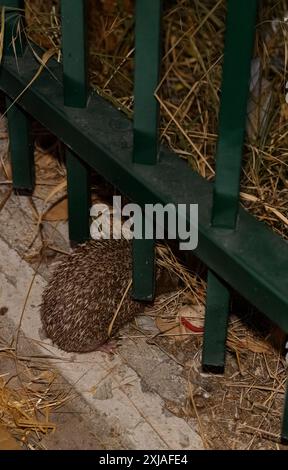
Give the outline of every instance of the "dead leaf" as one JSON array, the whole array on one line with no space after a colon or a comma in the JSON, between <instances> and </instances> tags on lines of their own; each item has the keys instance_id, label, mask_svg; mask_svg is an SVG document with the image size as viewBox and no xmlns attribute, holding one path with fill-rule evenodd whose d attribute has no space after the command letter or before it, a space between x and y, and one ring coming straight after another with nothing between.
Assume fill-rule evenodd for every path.
<instances>
[{"instance_id":1,"label":"dead leaf","mask_svg":"<svg viewBox=\"0 0 288 470\"><path fill-rule=\"evenodd\" d=\"M62 181L54 187L53 188L50 192L46 198L44 202L44 204L47 204L58 192L66 190L67 186L67 180L65 179Z\"/></svg>"},{"instance_id":2,"label":"dead leaf","mask_svg":"<svg viewBox=\"0 0 288 470\"><path fill-rule=\"evenodd\" d=\"M179 318L184 318L190 322L190 323L199 328L203 328L204 326L204 322L205 310L204 306L200 305L183 305L179 310L178 314Z\"/></svg>"},{"instance_id":3,"label":"dead leaf","mask_svg":"<svg viewBox=\"0 0 288 470\"><path fill-rule=\"evenodd\" d=\"M160 317L156 317L155 323L158 329L163 335L167 334L168 335L172 335L174 340L178 342L184 340L187 338L186 333L186 328L178 321L171 319L166 319Z\"/></svg>"},{"instance_id":4,"label":"dead leaf","mask_svg":"<svg viewBox=\"0 0 288 470\"><path fill-rule=\"evenodd\" d=\"M204 323L204 307L195 305L183 305L179 310L177 314L176 318L166 318L156 317L155 323L158 329L161 333L169 335L174 336L175 341L182 341L186 339L188 335L198 334L200 333L194 333L181 322L181 318L185 318L195 326L199 328L203 327Z\"/></svg>"},{"instance_id":5,"label":"dead leaf","mask_svg":"<svg viewBox=\"0 0 288 470\"><path fill-rule=\"evenodd\" d=\"M68 201L66 196L63 200L63 198L59 201L52 205L44 214L42 218L43 221L55 222L58 221L64 221L68 220Z\"/></svg>"}]
</instances>

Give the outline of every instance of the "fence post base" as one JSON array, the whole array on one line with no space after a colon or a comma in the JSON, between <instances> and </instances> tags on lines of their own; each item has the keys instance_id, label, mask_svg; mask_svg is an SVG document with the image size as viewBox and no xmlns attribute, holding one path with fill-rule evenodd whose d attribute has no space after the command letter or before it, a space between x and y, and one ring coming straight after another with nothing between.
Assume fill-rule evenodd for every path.
<instances>
[{"instance_id":1,"label":"fence post base","mask_svg":"<svg viewBox=\"0 0 288 470\"><path fill-rule=\"evenodd\" d=\"M228 289L221 280L213 273L209 271L208 275L206 307L204 340L202 362L204 368L212 367L219 370L224 370L225 362L226 338L227 336L230 294Z\"/></svg>"}]
</instances>

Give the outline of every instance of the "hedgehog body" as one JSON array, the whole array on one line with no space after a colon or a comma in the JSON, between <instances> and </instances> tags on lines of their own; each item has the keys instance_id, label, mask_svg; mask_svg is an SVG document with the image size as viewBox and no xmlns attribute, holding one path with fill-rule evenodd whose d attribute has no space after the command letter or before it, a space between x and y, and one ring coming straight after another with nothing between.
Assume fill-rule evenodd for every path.
<instances>
[{"instance_id":1,"label":"hedgehog body","mask_svg":"<svg viewBox=\"0 0 288 470\"><path fill-rule=\"evenodd\" d=\"M108 340L108 330L115 313L131 280L132 268L131 242L124 240L100 240L98 241L90 241L78 247L58 264L44 293L41 309L42 322L47 335L57 346L68 352L87 352L95 350ZM143 304L132 299L130 290L125 297L113 325L113 333L117 331L125 324L133 319L143 308Z\"/></svg>"}]
</instances>

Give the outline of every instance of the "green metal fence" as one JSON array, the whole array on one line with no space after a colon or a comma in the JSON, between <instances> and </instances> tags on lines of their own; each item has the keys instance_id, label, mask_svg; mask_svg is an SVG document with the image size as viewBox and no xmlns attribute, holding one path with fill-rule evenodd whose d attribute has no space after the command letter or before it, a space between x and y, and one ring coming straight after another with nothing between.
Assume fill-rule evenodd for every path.
<instances>
[{"instance_id":1,"label":"green metal fence","mask_svg":"<svg viewBox=\"0 0 288 470\"><path fill-rule=\"evenodd\" d=\"M240 177L250 76L250 67L254 41L258 2L254 0L227 0L228 7L219 133L216 161L216 178L213 185L189 169L186 163L158 143L158 105L154 95L158 82L161 53L161 0L136 0L136 49L134 122L130 122L125 116L88 87L86 51L86 0L61 0L63 65L51 59L38 78L28 87L39 68L39 63L25 42L25 38L19 39L19 15L24 6L24 0L1 0L6 11L4 56L0 74L0 87L6 96L13 171L14 188L21 191L33 191L34 183L33 154L30 136L30 117L38 120L66 145L70 240L81 242L89 238L90 187L89 182L90 168L94 169L130 199L142 205L148 203L199 204L199 244L195 254L209 267L203 355L203 366L224 369L225 351L231 287L237 291L288 333L288 244L239 206ZM154 295L154 240L135 240L133 251L133 296L140 300L152 300ZM288 400L286 396L282 430L283 439L288 439Z\"/></svg>"}]
</instances>

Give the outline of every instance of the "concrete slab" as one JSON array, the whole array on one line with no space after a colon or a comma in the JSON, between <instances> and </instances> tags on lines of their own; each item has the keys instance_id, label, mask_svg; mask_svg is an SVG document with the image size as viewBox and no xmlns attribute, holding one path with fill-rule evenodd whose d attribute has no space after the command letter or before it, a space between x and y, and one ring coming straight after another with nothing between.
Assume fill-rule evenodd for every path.
<instances>
[{"instance_id":1,"label":"concrete slab","mask_svg":"<svg viewBox=\"0 0 288 470\"><path fill-rule=\"evenodd\" d=\"M39 444L40 448L52 450L64 450L73 449L78 450L125 449L121 441L121 437L116 432L112 431L105 417L89 406L84 398L78 393L75 397L75 392L70 383L66 381L63 375L58 374L54 386L56 389L55 396L60 392L68 392L71 397L67 403L51 414L50 419L56 426L56 433L46 435ZM43 368L45 372L49 366L45 357L41 358L43 351L30 340L20 334L18 346L18 357L26 358L29 363L32 362L32 367ZM17 367L14 358L7 355L0 357L0 376L10 378L9 383L11 387L16 386L16 390L22 384L17 381L20 366L21 375L26 366L27 362L18 362ZM9 344L15 336L15 325L6 315L5 319L0 317L0 345L2 346L3 341Z\"/></svg>"},{"instance_id":2,"label":"concrete slab","mask_svg":"<svg viewBox=\"0 0 288 470\"><path fill-rule=\"evenodd\" d=\"M56 365L63 377L75 388L91 411L92 415L84 418L92 427L95 414L101 422L105 423L105 427L109 434L117 437L114 448L139 449L201 449L203 444L192 423L176 417L165 408L164 398L185 400L185 382L175 364L159 351L146 345L146 352L143 356L143 347L128 341L121 346L117 355L111 356L98 352L82 355L65 353L52 346L50 340L44 338L39 313L42 292L46 284L45 276L37 273L19 254L25 247L27 227L22 220L23 210L26 219L27 202L21 197L18 203L12 200L18 197L13 195L11 202L0 212L0 224L4 229L1 234L0 247L0 307L7 307L8 311L1 319L1 329L12 324L13 335L20 326L30 344L40 352L50 355L52 364ZM58 445L61 445L61 436L58 435ZM13 246L18 246L17 252Z\"/></svg>"}]
</instances>

